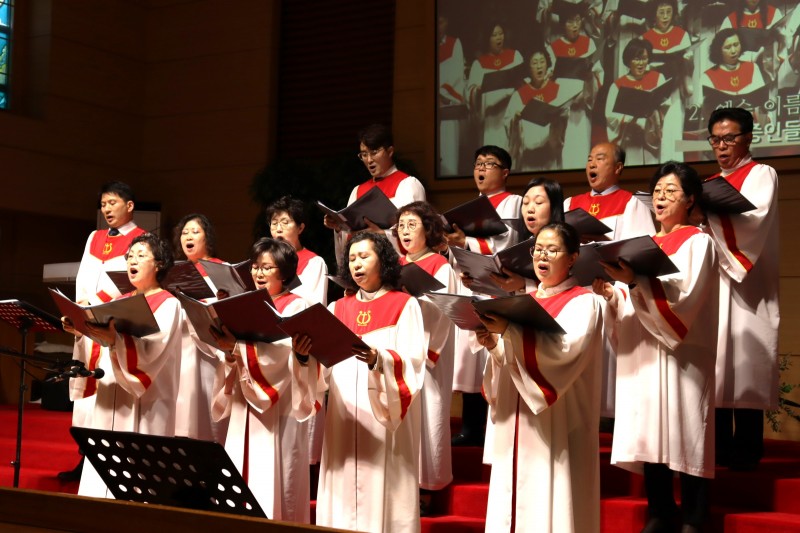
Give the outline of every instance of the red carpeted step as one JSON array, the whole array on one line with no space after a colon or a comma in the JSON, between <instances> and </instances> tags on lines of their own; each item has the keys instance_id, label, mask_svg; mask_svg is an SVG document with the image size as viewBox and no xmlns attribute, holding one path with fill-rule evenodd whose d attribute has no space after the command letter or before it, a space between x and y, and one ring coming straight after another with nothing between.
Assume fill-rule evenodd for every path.
<instances>
[{"instance_id":1,"label":"red carpeted step","mask_svg":"<svg viewBox=\"0 0 800 533\"><path fill-rule=\"evenodd\" d=\"M66 442L58 439L44 441L31 437L27 437L22 440L21 459L22 467L33 466L53 470L57 472L70 469L76 465L80 458L77 445L73 442ZM16 457L16 439L0 438L0 464L7 465Z\"/></svg>"},{"instance_id":2,"label":"red carpeted step","mask_svg":"<svg viewBox=\"0 0 800 533\"><path fill-rule=\"evenodd\" d=\"M47 469L25 467L23 462L23 466L20 472L19 488L56 492L62 492L66 493L77 494L79 482L62 483L57 477L58 471ZM13 487L13 468L10 466L0 466L0 486L9 487Z\"/></svg>"},{"instance_id":3,"label":"red carpeted step","mask_svg":"<svg viewBox=\"0 0 800 533\"><path fill-rule=\"evenodd\" d=\"M779 479L775 481L773 502L772 510L776 512L795 514L800 514L800 478L793 478L791 479Z\"/></svg>"},{"instance_id":4,"label":"red carpeted step","mask_svg":"<svg viewBox=\"0 0 800 533\"><path fill-rule=\"evenodd\" d=\"M800 533L800 515L787 513L741 513L737 514L729 514L725 517L724 526L725 533Z\"/></svg>"},{"instance_id":5,"label":"red carpeted step","mask_svg":"<svg viewBox=\"0 0 800 533\"><path fill-rule=\"evenodd\" d=\"M483 519L486 515L489 487L487 483L454 483L449 488L448 513L463 517L479 518Z\"/></svg>"},{"instance_id":6,"label":"red carpeted step","mask_svg":"<svg viewBox=\"0 0 800 533\"><path fill-rule=\"evenodd\" d=\"M775 498L779 496L776 486L776 474L759 466L757 470L750 472L736 472L723 468L717 468L716 477L712 482L711 499L712 505L734 508L740 507L751 511L770 511L775 509ZM794 492L796 497L800 497L800 491Z\"/></svg>"},{"instance_id":7,"label":"red carpeted step","mask_svg":"<svg viewBox=\"0 0 800 533\"><path fill-rule=\"evenodd\" d=\"M642 498L626 497L601 498L601 533L639 533L644 526L647 520L647 504L646 500Z\"/></svg>"},{"instance_id":8,"label":"red carpeted step","mask_svg":"<svg viewBox=\"0 0 800 533\"><path fill-rule=\"evenodd\" d=\"M485 518L474 518L458 516L440 516L438 517L425 517L421 518L421 533L484 533L485 527Z\"/></svg>"},{"instance_id":9,"label":"red carpeted step","mask_svg":"<svg viewBox=\"0 0 800 533\"><path fill-rule=\"evenodd\" d=\"M475 482L489 482L491 467L483 464L483 447L464 446L462 447L452 447L452 458L454 481Z\"/></svg>"},{"instance_id":10,"label":"red carpeted step","mask_svg":"<svg viewBox=\"0 0 800 533\"><path fill-rule=\"evenodd\" d=\"M608 462L601 459L600 468L601 497L640 496L644 496L643 482L643 478L639 475L610 464Z\"/></svg>"}]
</instances>

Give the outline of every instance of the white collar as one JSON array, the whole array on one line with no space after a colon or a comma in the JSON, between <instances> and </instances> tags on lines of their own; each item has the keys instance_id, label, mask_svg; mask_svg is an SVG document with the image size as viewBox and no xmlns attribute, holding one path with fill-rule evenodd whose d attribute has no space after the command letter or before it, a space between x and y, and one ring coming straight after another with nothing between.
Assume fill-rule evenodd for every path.
<instances>
[{"instance_id":1,"label":"white collar","mask_svg":"<svg viewBox=\"0 0 800 533\"><path fill-rule=\"evenodd\" d=\"M572 288L578 284L577 278L570 276L559 284L555 286L546 288L540 283L535 294L539 298L545 298L553 296Z\"/></svg>"},{"instance_id":2,"label":"white collar","mask_svg":"<svg viewBox=\"0 0 800 533\"><path fill-rule=\"evenodd\" d=\"M136 223L132 220L127 223L117 228L116 228L122 235L126 235L132 231L133 230L137 228L137 227Z\"/></svg>"},{"instance_id":3,"label":"white collar","mask_svg":"<svg viewBox=\"0 0 800 533\"><path fill-rule=\"evenodd\" d=\"M731 169L725 170L721 170L720 174L724 177L729 175L739 169L748 164L752 161L752 157L753 156L749 155L744 159L735 167Z\"/></svg>"},{"instance_id":4,"label":"white collar","mask_svg":"<svg viewBox=\"0 0 800 533\"><path fill-rule=\"evenodd\" d=\"M590 192L590 196L603 196L608 195L620 189L619 185L615 184L601 192L598 192L593 189Z\"/></svg>"}]
</instances>

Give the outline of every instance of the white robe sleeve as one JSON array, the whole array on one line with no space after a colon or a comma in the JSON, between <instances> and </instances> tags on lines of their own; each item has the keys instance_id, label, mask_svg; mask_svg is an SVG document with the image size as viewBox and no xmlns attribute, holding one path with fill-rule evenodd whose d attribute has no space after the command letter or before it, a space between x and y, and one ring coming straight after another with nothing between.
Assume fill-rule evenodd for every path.
<instances>
[{"instance_id":1,"label":"white robe sleeve","mask_svg":"<svg viewBox=\"0 0 800 533\"><path fill-rule=\"evenodd\" d=\"M507 366L510 375L521 397L534 414L539 414L551 405L568 390L590 362L589 357L596 352L590 348L601 342L602 330L602 313L600 302L591 294L583 294L572 299L561 312L559 323L566 331L565 335L540 332L523 328L512 322L491 353L491 357L487 364L493 368L485 373L484 393L492 404L497 397L496 382L502 366Z\"/></svg>"},{"instance_id":2,"label":"white robe sleeve","mask_svg":"<svg viewBox=\"0 0 800 533\"><path fill-rule=\"evenodd\" d=\"M453 329L452 324L448 317L441 312L438 307L431 303L424 295L419 301L425 324L427 343L427 353L426 364L430 369L435 367ZM445 286L439 292L454 293L456 289L455 273L450 265L445 263L437 271L434 277Z\"/></svg>"},{"instance_id":3,"label":"white robe sleeve","mask_svg":"<svg viewBox=\"0 0 800 533\"><path fill-rule=\"evenodd\" d=\"M631 300L636 316L651 335L671 350L675 350L684 340L692 324L696 321L698 313L705 308L704 303L715 294L712 290L715 285L718 275L712 241L706 234L697 234L689 239L671 258L679 269L677 273L656 278L637 277L637 285L630 293Z\"/></svg>"},{"instance_id":4,"label":"white robe sleeve","mask_svg":"<svg viewBox=\"0 0 800 533\"><path fill-rule=\"evenodd\" d=\"M174 353L168 349L171 339L176 335L181 335L180 306L176 298L168 298L157 309L154 314L160 331L156 333L139 338L124 334L118 334L115 342L110 351L111 361L116 381L124 390L136 398L140 398L148 389L152 383L170 359L180 357L180 350Z\"/></svg>"},{"instance_id":5,"label":"white robe sleeve","mask_svg":"<svg viewBox=\"0 0 800 533\"><path fill-rule=\"evenodd\" d=\"M368 383L370 404L377 420L390 431L397 429L403 420L410 406L422 388L426 372L425 366L426 352L422 315L416 299L410 297L398 320L395 346L376 346L379 360L369 375Z\"/></svg>"},{"instance_id":6,"label":"white robe sleeve","mask_svg":"<svg viewBox=\"0 0 800 533\"><path fill-rule=\"evenodd\" d=\"M327 266L324 260L321 256L312 257L299 277L301 284L294 292L306 298L313 303L320 303L327 306L328 271Z\"/></svg>"}]
</instances>

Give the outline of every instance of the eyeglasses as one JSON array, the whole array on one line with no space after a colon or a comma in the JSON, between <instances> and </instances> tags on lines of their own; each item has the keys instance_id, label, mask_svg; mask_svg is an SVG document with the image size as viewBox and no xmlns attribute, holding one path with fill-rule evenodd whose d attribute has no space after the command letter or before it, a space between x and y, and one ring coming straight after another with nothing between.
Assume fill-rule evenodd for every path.
<instances>
[{"instance_id":1,"label":"eyeglasses","mask_svg":"<svg viewBox=\"0 0 800 533\"><path fill-rule=\"evenodd\" d=\"M665 188L667 189L655 188L652 194L653 198L658 198L663 194L669 200L675 200L676 193L683 192L681 189L675 188Z\"/></svg>"},{"instance_id":2,"label":"eyeglasses","mask_svg":"<svg viewBox=\"0 0 800 533\"><path fill-rule=\"evenodd\" d=\"M280 220L275 220L271 221L269 225L271 229L275 229L279 226L283 228L287 228L288 227L294 223L294 221L289 219L282 219Z\"/></svg>"},{"instance_id":3,"label":"eyeglasses","mask_svg":"<svg viewBox=\"0 0 800 533\"><path fill-rule=\"evenodd\" d=\"M501 164L496 162L490 161L476 161L474 164L474 168L480 170L484 169L488 170L492 170L496 168L505 168Z\"/></svg>"},{"instance_id":4,"label":"eyeglasses","mask_svg":"<svg viewBox=\"0 0 800 533\"><path fill-rule=\"evenodd\" d=\"M530 250L530 255L534 258L538 256L540 258L547 259L551 256L558 256L556 255L563 252L563 250L550 250L542 248L533 248L533 246Z\"/></svg>"},{"instance_id":5,"label":"eyeglasses","mask_svg":"<svg viewBox=\"0 0 800 533\"><path fill-rule=\"evenodd\" d=\"M253 264L251 267L251 272L256 273L260 272L268 276L271 271L278 269L278 267L274 265L264 265L258 266L260 265Z\"/></svg>"},{"instance_id":6,"label":"eyeglasses","mask_svg":"<svg viewBox=\"0 0 800 533\"><path fill-rule=\"evenodd\" d=\"M412 232L416 230L419 226L420 224L415 221L411 221L406 224L398 223L397 226L397 232L401 232L407 229Z\"/></svg>"},{"instance_id":7,"label":"eyeglasses","mask_svg":"<svg viewBox=\"0 0 800 533\"><path fill-rule=\"evenodd\" d=\"M149 254L141 254L135 255L126 254L125 257L126 262L130 262L135 259L137 263L149 260L154 260L154 256Z\"/></svg>"},{"instance_id":8,"label":"eyeglasses","mask_svg":"<svg viewBox=\"0 0 800 533\"><path fill-rule=\"evenodd\" d=\"M380 147L380 148L373 150L358 152L357 156L360 160L364 161L371 157L372 159L376 158L379 153L385 149L384 147Z\"/></svg>"},{"instance_id":9,"label":"eyeglasses","mask_svg":"<svg viewBox=\"0 0 800 533\"><path fill-rule=\"evenodd\" d=\"M744 135L744 133L738 133L736 134L730 134L722 136L711 135L706 138L711 146L716 146L720 144L720 141L726 145L736 145L736 138L739 136Z\"/></svg>"}]
</instances>

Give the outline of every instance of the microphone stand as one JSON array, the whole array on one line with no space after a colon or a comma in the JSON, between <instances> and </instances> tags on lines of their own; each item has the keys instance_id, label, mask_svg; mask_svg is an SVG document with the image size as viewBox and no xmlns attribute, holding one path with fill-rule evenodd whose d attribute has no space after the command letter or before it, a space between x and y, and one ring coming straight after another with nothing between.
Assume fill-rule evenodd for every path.
<instances>
[{"instance_id":1,"label":"microphone stand","mask_svg":"<svg viewBox=\"0 0 800 533\"><path fill-rule=\"evenodd\" d=\"M27 337L29 332L44 331L57 331L61 329L60 319L25 302L17 300L5 300L0 302L0 320L9 324L20 332L22 338L21 343L21 353L16 354L6 350L0 350L5 354L20 358L20 380L18 402L16 447L15 448L15 458L12 464L14 468L13 488L18 488L20 475L24 400L27 387L25 383L26 365L26 360L53 362L48 359L27 355Z\"/></svg>"}]
</instances>

